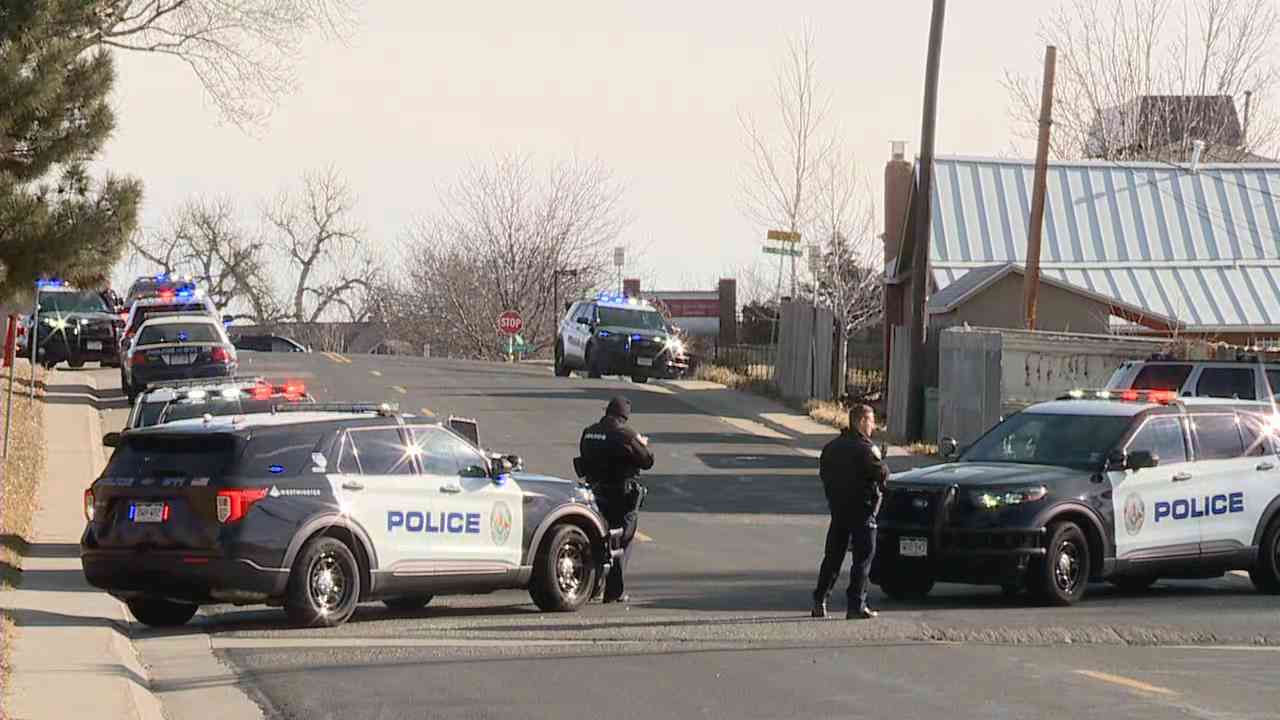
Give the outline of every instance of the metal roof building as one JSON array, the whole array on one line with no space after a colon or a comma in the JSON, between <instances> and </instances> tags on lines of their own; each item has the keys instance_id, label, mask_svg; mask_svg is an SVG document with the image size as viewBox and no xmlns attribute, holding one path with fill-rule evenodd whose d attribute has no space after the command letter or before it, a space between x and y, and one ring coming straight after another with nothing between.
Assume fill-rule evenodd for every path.
<instances>
[{"instance_id":1,"label":"metal roof building","mask_svg":"<svg viewBox=\"0 0 1280 720\"><path fill-rule=\"evenodd\" d=\"M1042 277L1096 298L1112 299L1116 315L1152 329L1173 329L1196 334L1280 334L1280 164L1185 165L1080 161L1049 164L1041 262ZM1024 264L1034 170L1033 161L941 156L935 160L930 257L935 292L941 292L973 270ZM890 284L901 278L893 258L888 265Z\"/></svg>"}]
</instances>

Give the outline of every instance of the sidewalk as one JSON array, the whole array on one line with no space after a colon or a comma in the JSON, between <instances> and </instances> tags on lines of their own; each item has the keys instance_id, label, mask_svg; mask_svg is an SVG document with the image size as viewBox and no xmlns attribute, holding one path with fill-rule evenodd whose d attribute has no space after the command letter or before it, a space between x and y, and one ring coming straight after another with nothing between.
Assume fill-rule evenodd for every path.
<instances>
[{"instance_id":1,"label":"sidewalk","mask_svg":"<svg viewBox=\"0 0 1280 720\"><path fill-rule=\"evenodd\" d=\"M25 553L19 589L0 593L0 605L17 625L10 660L9 687L5 688L5 710L11 720L78 718L162 720L160 703L148 690L148 678L127 636L127 610L119 601L85 583L80 565L78 543L85 524L82 507L84 490L102 468L101 433L97 410L77 392L58 392L59 387L85 382L57 372L50 374L44 412L47 439L47 472L40 491L40 508L34 520L34 540Z\"/></svg>"}]
</instances>

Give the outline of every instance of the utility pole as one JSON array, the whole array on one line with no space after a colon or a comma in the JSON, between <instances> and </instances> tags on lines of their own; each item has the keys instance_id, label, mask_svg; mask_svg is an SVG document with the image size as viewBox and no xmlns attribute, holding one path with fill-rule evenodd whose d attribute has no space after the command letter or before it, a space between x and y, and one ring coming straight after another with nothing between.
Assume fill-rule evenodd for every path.
<instances>
[{"instance_id":1,"label":"utility pole","mask_svg":"<svg viewBox=\"0 0 1280 720\"><path fill-rule=\"evenodd\" d=\"M1032 330L1036 328L1040 267L1041 247L1047 178L1047 166L1052 118L1052 109L1056 60L1056 47L1047 45L1045 54L1039 131L1030 218L1029 223L1024 280L1024 300L1026 329Z\"/></svg>"},{"instance_id":2,"label":"utility pole","mask_svg":"<svg viewBox=\"0 0 1280 720\"><path fill-rule=\"evenodd\" d=\"M925 362L925 328L926 300L929 271L929 246L932 214L931 199L937 95L945 6L945 0L933 0L927 56L925 93L923 106L921 149L917 177L917 185L912 196L913 229L912 282L911 307L912 311L909 395L907 403L907 435L913 439L922 439L924 422Z\"/></svg>"}]
</instances>

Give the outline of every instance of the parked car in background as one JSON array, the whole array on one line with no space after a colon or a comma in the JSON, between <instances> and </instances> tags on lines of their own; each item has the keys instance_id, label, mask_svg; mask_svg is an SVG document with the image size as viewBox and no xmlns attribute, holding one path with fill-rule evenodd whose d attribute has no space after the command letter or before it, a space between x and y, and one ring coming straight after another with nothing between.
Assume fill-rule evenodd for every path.
<instances>
[{"instance_id":1,"label":"parked car in background","mask_svg":"<svg viewBox=\"0 0 1280 720\"><path fill-rule=\"evenodd\" d=\"M1247 400L1263 400L1280 399L1280 363L1266 363L1250 356L1234 361L1199 361L1170 359L1163 356L1154 356L1149 360L1124 362L1114 373L1106 385L1106 390L1173 390L1181 397L1208 397Z\"/></svg>"},{"instance_id":2,"label":"parked car in background","mask_svg":"<svg viewBox=\"0 0 1280 720\"><path fill-rule=\"evenodd\" d=\"M232 341L237 349L242 350L260 352L309 352L308 348L290 338L278 335L268 334L237 334L232 336Z\"/></svg>"}]
</instances>

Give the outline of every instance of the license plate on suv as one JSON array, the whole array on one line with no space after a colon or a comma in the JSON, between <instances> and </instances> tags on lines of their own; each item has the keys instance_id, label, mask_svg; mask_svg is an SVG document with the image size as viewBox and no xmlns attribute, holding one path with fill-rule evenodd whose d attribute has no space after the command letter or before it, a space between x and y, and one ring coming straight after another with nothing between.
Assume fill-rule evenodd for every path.
<instances>
[{"instance_id":1,"label":"license plate on suv","mask_svg":"<svg viewBox=\"0 0 1280 720\"><path fill-rule=\"evenodd\" d=\"M87 350L94 351L99 351L103 349L103 345L101 341L86 341L85 345Z\"/></svg>"},{"instance_id":2,"label":"license plate on suv","mask_svg":"<svg viewBox=\"0 0 1280 720\"><path fill-rule=\"evenodd\" d=\"M653 358L645 357L637 357L636 360L637 365L643 367L651 367L653 364Z\"/></svg>"},{"instance_id":3,"label":"license plate on suv","mask_svg":"<svg viewBox=\"0 0 1280 720\"><path fill-rule=\"evenodd\" d=\"M903 557L927 557L928 553L928 539L923 537L900 537L899 542L899 555Z\"/></svg>"},{"instance_id":4,"label":"license plate on suv","mask_svg":"<svg viewBox=\"0 0 1280 720\"><path fill-rule=\"evenodd\" d=\"M196 353L186 352L180 352L178 353L168 353L163 356L168 365L188 365L192 364L196 357Z\"/></svg>"},{"instance_id":5,"label":"license plate on suv","mask_svg":"<svg viewBox=\"0 0 1280 720\"><path fill-rule=\"evenodd\" d=\"M156 503L135 503L131 505L129 510L130 519L135 523L159 523L164 521L165 512L165 503L160 502Z\"/></svg>"}]
</instances>

